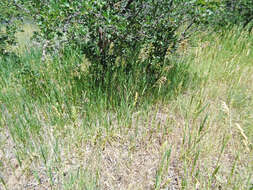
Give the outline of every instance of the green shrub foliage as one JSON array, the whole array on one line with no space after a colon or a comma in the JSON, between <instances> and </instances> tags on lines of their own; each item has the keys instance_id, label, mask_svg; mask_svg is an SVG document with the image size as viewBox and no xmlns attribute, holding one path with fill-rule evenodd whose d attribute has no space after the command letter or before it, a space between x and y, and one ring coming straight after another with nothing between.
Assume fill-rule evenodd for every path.
<instances>
[{"instance_id":1,"label":"green shrub foliage","mask_svg":"<svg viewBox=\"0 0 253 190\"><path fill-rule=\"evenodd\" d=\"M50 52L60 54L63 48L68 48L81 50L91 62L96 72L101 71L103 78L103 73L113 69L112 65L118 57L123 58L137 56L142 48L149 46L148 58L146 61L147 71L152 74L152 65L157 64L163 64L168 51L173 52L181 41L188 37L190 33L194 31L202 25L206 25L217 24L224 25L228 23L243 23L244 27L252 21L252 0L225 0L221 1L209 0L80 0L78 1L66 0L3 0L0 3L0 23L5 24L5 32L0 32L0 54L6 53L7 45L15 45L16 22L27 16L33 19L34 23L38 26L39 30L35 32L34 38L42 44L43 57ZM127 70L131 69L127 63Z\"/></svg>"},{"instance_id":2,"label":"green shrub foliage","mask_svg":"<svg viewBox=\"0 0 253 190\"><path fill-rule=\"evenodd\" d=\"M225 16L224 16L227 20L227 22L234 24L240 24L244 27L250 26L249 27L251 30L253 26L253 1L251 0L226 0L225 3L225 12L224 10Z\"/></svg>"},{"instance_id":3,"label":"green shrub foliage","mask_svg":"<svg viewBox=\"0 0 253 190\"><path fill-rule=\"evenodd\" d=\"M1 0L0 3L0 58L2 58L11 55L10 48L11 45L16 45L16 41L15 34L18 30L23 18L22 13L22 12L13 2L15 1L5 0Z\"/></svg>"},{"instance_id":4,"label":"green shrub foliage","mask_svg":"<svg viewBox=\"0 0 253 190\"><path fill-rule=\"evenodd\" d=\"M144 44L152 44L152 58L162 62L170 45L174 47L179 37L176 34L177 29L185 22L186 17L181 8L182 1L162 0L130 0L126 1L118 0L107 1L103 0L81 1L76 1L57 0L53 1L40 1L33 4L30 2L33 17L40 28L40 32L36 38L46 40L47 48L57 50L57 45L58 48L66 45L72 47L81 49L92 62L100 65L105 71L111 62L112 64L118 56L126 56L134 52L139 51Z\"/></svg>"}]
</instances>

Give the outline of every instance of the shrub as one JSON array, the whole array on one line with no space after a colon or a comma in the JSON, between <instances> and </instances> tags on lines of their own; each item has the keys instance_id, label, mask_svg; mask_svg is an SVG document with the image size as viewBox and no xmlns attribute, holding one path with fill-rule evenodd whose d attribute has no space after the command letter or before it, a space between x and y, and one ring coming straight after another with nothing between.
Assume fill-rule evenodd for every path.
<instances>
[{"instance_id":1,"label":"shrub","mask_svg":"<svg viewBox=\"0 0 253 190\"><path fill-rule=\"evenodd\" d=\"M125 1L119 0L93 0L89 1L85 0L76 1L64 0L53 0L49 1L43 0L16 0L10 1L4 0L5 7L10 5L11 9L9 9L3 18L8 22L12 21L7 19L11 12L15 12L11 20L21 20L23 15L31 17L39 29L35 34L33 38L42 43L43 58L48 53L62 55L65 48L77 49L83 53L88 58L91 63L90 72L98 82L103 81L106 73L110 75L116 70L115 67L117 60L126 60L121 62L126 64L119 65L128 73L133 68L132 63L141 63L146 73L153 82L158 81L160 69L169 61L166 61L166 54L174 52L177 48L179 43L189 36L190 33L196 31L202 24L209 25L215 18L215 13L219 12L224 14L225 6L221 6L228 1L216 2L217 1L198 0L129 0ZM144 61L138 59L139 55L146 46L149 50ZM14 39L15 28L8 33L8 38ZM11 44L12 41L4 41Z\"/></svg>"},{"instance_id":2,"label":"shrub","mask_svg":"<svg viewBox=\"0 0 253 190\"><path fill-rule=\"evenodd\" d=\"M44 43L44 51L59 52L60 48L66 46L79 49L83 52L93 65L92 69L101 74L103 79L104 73L109 70L113 70L113 65L118 57L131 57L139 54L142 47L148 45L152 45L152 50L145 65L148 65L147 72L152 73L152 65L157 64L163 64L167 52L175 50L178 42L185 38L194 24L200 22L200 15L189 14L189 10L198 4L195 3L189 4L189 1L169 0L140 0L136 1L132 0L124 1L115 0L109 1L104 0L80 1L57 0L49 1L33 1L28 0L24 1L14 1L19 3L19 7L26 7L29 13L33 18L34 22L39 26L40 32L35 35L36 39ZM187 28L181 33L177 33L178 29L183 26ZM126 70L129 70L130 65L126 65Z\"/></svg>"},{"instance_id":3,"label":"shrub","mask_svg":"<svg viewBox=\"0 0 253 190\"><path fill-rule=\"evenodd\" d=\"M225 3L225 16L227 19L227 21L233 24L238 24L243 26L244 28L248 26L249 26L251 30L253 26L253 1L251 0L226 0Z\"/></svg>"}]
</instances>

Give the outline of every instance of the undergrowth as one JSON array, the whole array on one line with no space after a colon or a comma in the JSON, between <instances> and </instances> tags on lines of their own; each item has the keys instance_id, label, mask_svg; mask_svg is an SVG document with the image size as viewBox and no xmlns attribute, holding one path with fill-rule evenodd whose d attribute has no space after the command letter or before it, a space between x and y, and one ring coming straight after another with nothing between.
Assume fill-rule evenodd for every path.
<instances>
[{"instance_id":1,"label":"undergrowth","mask_svg":"<svg viewBox=\"0 0 253 190\"><path fill-rule=\"evenodd\" d=\"M183 42L176 53L168 56L165 64L159 68L155 68L156 75L155 79L150 77L144 62L138 56L126 59L119 57L112 68L105 73L103 80L98 81L92 65L86 57L77 50L66 49L61 55L49 57L42 61L40 49L24 47L18 50L20 56L0 59L0 181L0 188L9 189L151 189L253 189L252 177L253 109L253 77L253 68L252 35L237 28L222 34L215 33L209 34L203 32L195 35L188 41Z\"/></svg>"}]
</instances>

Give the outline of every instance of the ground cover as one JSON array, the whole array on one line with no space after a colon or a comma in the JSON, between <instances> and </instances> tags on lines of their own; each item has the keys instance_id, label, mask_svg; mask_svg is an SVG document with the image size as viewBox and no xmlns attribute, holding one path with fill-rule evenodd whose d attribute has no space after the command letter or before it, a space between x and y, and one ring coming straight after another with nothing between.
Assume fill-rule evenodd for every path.
<instances>
[{"instance_id":1,"label":"ground cover","mask_svg":"<svg viewBox=\"0 0 253 190\"><path fill-rule=\"evenodd\" d=\"M236 29L222 33L201 33L182 43L175 56L169 55L173 61L170 67L164 68L170 75L161 76L155 87L149 86L142 79L143 73L136 67L132 75L125 75L119 71L116 76L112 75L108 76L113 85L112 88L104 89L100 88L94 89L87 73L89 63L85 57L71 50L65 58L49 57L45 60L41 60L41 51L30 49L28 45L16 50L21 55L20 59L10 57L1 61L0 79L0 189L172 189L253 189L253 156L252 152L253 134L253 67L252 34ZM19 34L20 44L25 36Z\"/></svg>"}]
</instances>

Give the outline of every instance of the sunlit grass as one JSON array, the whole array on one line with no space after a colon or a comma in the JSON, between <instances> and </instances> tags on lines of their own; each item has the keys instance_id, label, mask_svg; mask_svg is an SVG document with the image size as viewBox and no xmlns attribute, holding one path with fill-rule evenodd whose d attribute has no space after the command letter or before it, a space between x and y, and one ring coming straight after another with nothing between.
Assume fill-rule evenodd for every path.
<instances>
[{"instance_id":1,"label":"sunlit grass","mask_svg":"<svg viewBox=\"0 0 253 190\"><path fill-rule=\"evenodd\" d=\"M253 67L252 36L235 29L224 34L198 34L191 39L183 54L179 52L180 58L171 58L173 62L170 68L165 68L166 73L161 80L151 86L143 79L144 75L138 66L134 67L133 75L119 71L105 79L110 85L104 87L96 86L88 72L89 62L77 52L71 52L63 59L56 57L42 62L39 50L23 49L20 63L10 59L0 65L0 189L146 189L253 189L252 173L253 165L252 149L253 137ZM27 25L28 36L19 35L20 44L26 44L31 28Z\"/></svg>"}]
</instances>

